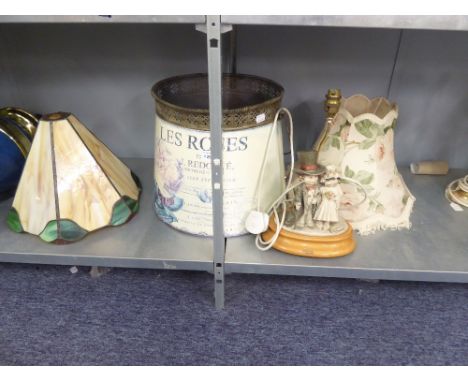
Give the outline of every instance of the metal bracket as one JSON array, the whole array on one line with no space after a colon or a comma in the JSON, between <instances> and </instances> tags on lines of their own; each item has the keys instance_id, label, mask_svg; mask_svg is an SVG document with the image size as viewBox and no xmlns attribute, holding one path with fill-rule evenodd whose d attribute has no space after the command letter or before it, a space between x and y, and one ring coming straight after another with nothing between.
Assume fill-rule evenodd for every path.
<instances>
[{"instance_id":1,"label":"metal bracket","mask_svg":"<svg viewBox=\"0 0 468 382\"><path fill-rule=\"evenodd\" d=\"M214 288L215 298L215 305L217 309L223 309L224 307L224 275L225 277L224 268L224 261L221 263L215 263L214 266L214 280L215 284Z\"/></svg>"},{"instance_id":2,"label":"metal bracket","mask_svg":"<svg viewBox=\"0 0 468 382\"><path fill-rule=\"evenodd\" d=\"M220 34L223 34L228 32L232 30L233 28L233 26L229 24L221 24L220 27ZM204 24L195 24L195 29L200 32L207 34L207 25L206 23ZM210 17L214 17L212 16L207 16L207 20Z\"/></svg>"},{"instance_id":3,"label":"metal bracket","mask_svg":"<svg viewBox=\"0 0 468 382\"><path fill-rule=\"evenodd\" d=\"M222 68L221 31L222 29L220 16L207 16L205 28L207 38L208 72L210 124L211 156L211 162L212 168L211 172L212 192L213 224L213 253L214 275L214 291L216 308L221 309L224 307L224 271L225 243L223 217L223 171L222 160L223 156L222 133Z\"/></svg>"}]
</instances>

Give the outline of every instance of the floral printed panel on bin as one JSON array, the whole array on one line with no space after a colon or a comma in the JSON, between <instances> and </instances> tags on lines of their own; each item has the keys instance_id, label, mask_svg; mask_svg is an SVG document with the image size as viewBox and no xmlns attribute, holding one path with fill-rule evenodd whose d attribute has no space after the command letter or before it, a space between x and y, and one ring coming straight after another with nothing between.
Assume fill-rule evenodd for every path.
<instances>
[{"instance_id":1,"label":"floral printed panel on bin","mask_svg":"<svg viewBox=\"0 0 468 382\"><path fill-rule=\"evenodd\" d=\"M361 185L367 194L366 200L362 203L363 193L359 187L349 182L344 182L342 186L344 193L341 205L341 213L359 233L365 235L379 230L390 229L411 228L410 216L415 199L407 187L396 166L394 155L394 134L398 113L398 106L383 98L368 99L365 95L355 95L342 100L340 108L332 122L326 138L319 152L319 163L323 165L334 165L341 170L341 175L351 179Z\"/></svg>"}]
</instances>

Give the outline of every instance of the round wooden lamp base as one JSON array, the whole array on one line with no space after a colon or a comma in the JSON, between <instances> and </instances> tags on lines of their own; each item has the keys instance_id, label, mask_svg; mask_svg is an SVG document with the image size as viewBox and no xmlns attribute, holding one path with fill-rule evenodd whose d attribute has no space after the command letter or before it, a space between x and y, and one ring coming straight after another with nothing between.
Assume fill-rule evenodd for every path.
<instances>
[{"instance_id":1,"label":"round wooden lamp base","mask_svg":"<svg viewBox=\"0 0 468 382\"><path fill-rule=\"evenodd\" d=\"M344 256L353 252L356 246L356 243L353 237L353 230L347 222L347 227L346 231L337 235L323 236L314 236L302 234L285 229L282 229L276 242L273 247L279 251L294 255L307 257L322 258L331 258ZM268 240L273 236L276 231L276 224L270 219L269 229L261 235L264 240Z\"/></svg>"}]
</instances>

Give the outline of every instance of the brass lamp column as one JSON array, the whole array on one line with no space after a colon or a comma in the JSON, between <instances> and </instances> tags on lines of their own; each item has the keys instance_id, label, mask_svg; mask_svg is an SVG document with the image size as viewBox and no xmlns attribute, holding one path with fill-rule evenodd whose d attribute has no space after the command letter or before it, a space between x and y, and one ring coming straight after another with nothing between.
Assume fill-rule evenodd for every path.
<instances>
[{"instance_id":1,"label":"brass lamp column","mask_svg":"<svg viewBox=\"0 0 468 382\"><path fill-rule=\"evenodd\" d=\"M329 89L326 95L326 99L324 104L324 108L327 115L324 128L320 134L313 147L313 151L318 154L327 136L333 120L339 109L342 97L340 89Z\"/></svg>"}]
</instances>

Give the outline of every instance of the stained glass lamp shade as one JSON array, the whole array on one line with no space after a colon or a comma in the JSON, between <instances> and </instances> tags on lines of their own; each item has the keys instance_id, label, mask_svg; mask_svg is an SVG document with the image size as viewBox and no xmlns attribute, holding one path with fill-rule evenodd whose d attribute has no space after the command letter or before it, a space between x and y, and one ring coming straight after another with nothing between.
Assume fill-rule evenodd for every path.
<instances>
[{"instance_id":1,"label":"stained glass lamp shade","mask_svg":"<svg viewBox=\"0 0 468 382\"><path fill-rule=\"evenodd\" d=\"M7 218L7 223L12 230L37 235L44 241L59 244L72 242L80 239L90 232L109 226L118 226L130 220L138 212L141 188L138 178L92 133L71 113L56 113L45 116L41 119L16 192L12 207Z\"/></svg>"}]
</instances>

